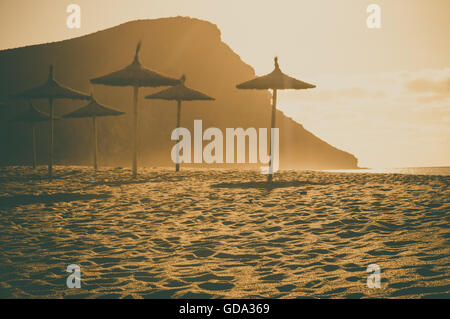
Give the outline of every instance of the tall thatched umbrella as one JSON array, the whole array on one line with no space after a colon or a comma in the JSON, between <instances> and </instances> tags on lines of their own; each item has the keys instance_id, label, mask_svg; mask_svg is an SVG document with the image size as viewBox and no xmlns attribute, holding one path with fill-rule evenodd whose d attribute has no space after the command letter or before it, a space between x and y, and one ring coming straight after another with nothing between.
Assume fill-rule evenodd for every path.
<instances>
[{"instance_id":1,"label":"tall thatched umbrella","mask_svg":"<svg viewBox=\"0 0 450 319\"><path fill-rule=\"evenodd\" d=\"M278 58L274 57L275 68L272 72L268 74L240 84L236 86L239 89L255 89L262 90L273 89L273 100L271 122L271 128L275 128L276 116L277 90L292 89L298 90L305 89L314 88L317 86L296 79L288 76L281 71L278 62ZM273 145L272 138L271 136L269 149L270 155L270 160L269 169L268 182L272 182L273 170Z\"/></svg>"},{"instance_id":2,"label":"tall thatched umbrella","mask_svg":"<svg viewBox=\"0 0 450 319\"><path fill-rule=\"evenodd\" d=\"M35 134L36 127L36 123L41 122L45 122L50 120L50 116L45 113L40 111L33 106L31 102L29 102L29 108L23 113L11 119L11 122L23 122L31 125L32 133L32 139L33 157L32 166L34 170L37 164L36 147L36 132Z\"/></svg>"},{"instance_id":3,"label":"tall thatched umbrella","mask_svg":"<svg viewBox=\"0 0 450 319\"><path fill-rule=\"evenodd\" d=\"M186 78L183 74L180 80L180 84L153 94L146 96L146 99L159 99L166 100L177 101L177 129L180 125L181 105L182 101L213 100L215 99L200 92L189 88L184 85ZM178 158L177 158L176 171L178 172L180 168L180 164ZM177 148L177 157L179 155L179 151Z\"/></svg>"},{"instance_id":4,"label":"tall thatched umbrella","mask_svg":"<svg viewBox=\"0 0 450 319\"><path fill-rule=\"evenodd\" d=\"M13 95L14 98L39 99L48 99L50 107L49 117L50 115L49 148L49 160L48 167L50 181L52 178L53 155L54 133L54 107L53 103L55 99L89 100L90 96L62 85L54 79L52 64L49 69L49 73L48 80L44 84L17 94Z\"/></svg>"},{"instance_id":5,"label":"tall thatched umbrella","mask_svg":"<svg viewBox=\"0 0 450 319\"><path fill-rule=\"evenodd\" d=\"M180 82L175 79L162 75L146 68L142 67L139 58L139 53L141 45L140 41L137 46L134 59L131 64L120 70L107 75L92 79L90 83L123 87L129 86L133 87L134 96L133 97L134 110L133 129L133 161L132 163L133 177L137 177L137 146L138 106L138 95L140 87L150 87L171 86L176 85Z\"/></svg>"},{"instance_id":6,"label":"tall thatched umbrella","mask_svg":"<svg viewBox=\"0 0 450 319\"><path fill-rule=\"evenodd\" d=\"M64 118L92 118L93 128L93 136L94 158L94 169L98 168L97 156L98 150L98 145L97 128L96 121L97 117L113 116L117 116L125 114L125 113L103 105L98 103L91 94L91 101L86 105L70 113L63 115Z\"/></svg>"}]
</instances>

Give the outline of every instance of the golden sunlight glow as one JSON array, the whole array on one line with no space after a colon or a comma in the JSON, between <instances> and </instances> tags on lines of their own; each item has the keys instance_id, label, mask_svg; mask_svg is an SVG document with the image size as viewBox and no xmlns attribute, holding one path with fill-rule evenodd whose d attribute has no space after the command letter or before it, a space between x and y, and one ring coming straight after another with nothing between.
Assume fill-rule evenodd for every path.
<instances>
[{"instance_id":1,"label":"golden sunlight glow","mask_svg":"<svg viewBox=\"0 0 450 319\"><path fill-rule=\"evenodd\" d=\"M81 29L68 29L65 24L67 16L66 7L74 1L42 1L5 0L0 3L0 12L9 12L0 19L1 49L72 38L104 29L132 20L183 15L207 20L217 25L222 33L222 39L247 63L253 66L258 74L271 72L273 56L279 55L281 67L287 74L318 85L314 92L287 93L280 96L279 108L310 131L335 146L352 153L359 158L361 166L380 167L450 165L450 153L449 62L450 44L444 32L450 29L450 0L384 0L368 1L336 0L226 1L194 0L189 1L145 0L114 1L110 0L76 0L82 11ZM372 3L380 4L382 12L382 29L367 29L367 6ZM422 90L415 89L414 83L429 83Z\"/></svg>"}]
</instances>

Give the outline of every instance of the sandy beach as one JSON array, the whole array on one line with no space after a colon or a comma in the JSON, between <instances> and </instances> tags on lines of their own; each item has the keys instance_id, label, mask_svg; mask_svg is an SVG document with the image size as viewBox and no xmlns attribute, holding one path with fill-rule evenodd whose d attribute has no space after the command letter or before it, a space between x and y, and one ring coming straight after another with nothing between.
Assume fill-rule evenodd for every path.
<instances>
[{"instance_id":1,"label":"sandy beach","mask_svg":"<svg viewBox=\"0 0 450 319\"><path fill-rule=\"evenodd\" d=\"M184 170L177 174L171 169L144 169L136 181L130 180L130 170L121 168L94 170L90 168L57 166L55 180L50 184L46 179L46 166L34 171L27 167L0 168L0 297L5 298L222 298L333 298L337 297L354 298L382 297L395 298L449 297L450 236L449 229L450 194L448 176L283 171L276 175L273 189L265 189L265 177L256 171L210 170ZM66 288L67 268L71 263L81 266L81 289ZM381 289L367 288L367 266L374 263L381 267Z\"/></svg>"}]
</instances>

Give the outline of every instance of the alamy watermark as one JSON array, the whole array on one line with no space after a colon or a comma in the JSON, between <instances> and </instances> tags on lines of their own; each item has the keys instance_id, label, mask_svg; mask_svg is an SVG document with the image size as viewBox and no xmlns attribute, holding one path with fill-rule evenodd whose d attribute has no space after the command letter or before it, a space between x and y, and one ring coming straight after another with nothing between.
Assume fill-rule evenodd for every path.
<instances>
[{"instance_id":1,"label":"alamy watermark","mask_svg":"<svg viewBox=\"0 0 450 319\"><path fill-rule=\"evenodd\" d=\"M66 24L69 29L81 29L81 9L80 5L76 4L71 4L67 6L66 11L69 15L66 20ZM369 15L366 20L366 24L369 29L381 29L381 9L380 5L376 4L371 4L366 8L366 12L370 14Z\"/></svg>"},{"instance_id":2,"label":"alamy watermark","mask_svg":"<svg viewBox=\"0 0 450 319\"><path fill-rule=\"evenodd\" d=\"M224 136L221 129L212 127L207 129L203 132L202 124L202 120L194 120L194 127L193 140L189 129L181 127L174 129L171 134L171 139L178 142L173 146L171 153L171 158L173 162L177 164L184 163L192 163L192 143L193 145L193 163L258 163L258 156L261 163L270 165L260 169L263 174L272 174L278 171L279 165L279 128L271 128L271 149L269 154L268 149L268 136L266 128L259 128L258 131L254 128L226 128L225 137L225 158L224 155ZM248 162L246 162L246 140L248 140ZM211 141L204 148L203 141Z\"/></svg>"},{"instance_id":3,"label":"alamy watermark","mask_svg":"<svg viewBox=\"0 0 450 319\"><path fill-rule=\"evenodd\" d=\"M71 4L67 6L66 12L71 14L67 17L66 24L69 29L80 29L81 27L81 7L77 4Z\"/></svg>"},{"instance_id":4,"label":"alamy watermark","mask_svg":"<svg viewBox=\"0 0 450 319\"><path fill-rule=\"evenodd\" d=\"M367 7L366 12L370 15L367 17L366 24L369 29L380 29L381 27L381 7L377 4L372 4Z\"/></svg>"},{"instance_id":5,"label":"alamy watermark","mask_svg":"<svg viewBox=\"0 0 450 319\"><path fill-rule=\"evenodd\" d=\"M67 277L66 284L69 289L76 288L81 288L81 267L75 264L72 264L67 267L66 271L71 274Z\"/></svg>"},{"instance_id":6,"label":"alamy watermark","mask_svg":"<svg viewBox=\"0 0 450 319\"><path fill-rule=\"evenodd\" d=\"M379 265L375 264L370 264L367 268L367 270L365 270L369 273L373 273L367 278L367 284L368 288L372 289L377 288L381 288L381 269Z\"/></svg>"}]
</instances>

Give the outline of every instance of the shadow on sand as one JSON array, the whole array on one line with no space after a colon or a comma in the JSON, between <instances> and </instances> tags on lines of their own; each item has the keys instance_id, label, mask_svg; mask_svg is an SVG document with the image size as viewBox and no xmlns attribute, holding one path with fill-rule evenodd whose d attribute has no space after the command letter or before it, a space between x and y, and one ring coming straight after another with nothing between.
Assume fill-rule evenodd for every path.
<instances>
[{"instance_id":1,"label":"shadow on sand","mask_svg":"<svg viewBox=\"0 0 450 319\"><path fill-rule=\"evenodd\" d=\"M40 181L44 181L44 182L48 181L48 173L42 168L40 168L35 171L31 172L23 172L16 174L7 174L9 175L3 174L0 178L0 182L7 182L12 181L19 182ZM58 180L76 177L77 176L81 176L85 173L81 170L77 169L78 170L72 170L68 172L60 172L55 174L52 178L54 180Z\"/></svg>"},{"instance_id":2,"label":"shadow on sand","mask_svg":"<svg viewBox=\"0 0 450 319\"><path fill-rule=\"evenodd\" d=\"M154 179L137 180L133 179L119 179L121 180L105 181L105 180L93 182L90 186L101 186L118 187L126 185L141 184L156 182L158 181Z\"/></svg>"},{"instance_id":3,"label":"shadow on sand","mask_svg":"<svg viewBox=\"0 0 450 319\"><path fill-rule=\"evenodd\" d=\"M178 182L183 180L186 176L179 175L181 176L163 174L159 174L154 176L133 178L129 177L121 177L114 179L104 179L93 182L90 186L101 186L118 187L126 185L152 183L165 182L163 183L174 182Z\"/></svg>"},{"instance_id":4,"label":"shadow on sand","mask_svg":"<svg viewBox=\"0 0 450 319\"><path fill-rule=\"evenodd\" d=\"M110 198L112 195L104 194L92 194L70 193L57 193L53 194L31 195L26 195L6 196L0 197L0 208L7 208L22 205L34 204L39 203L49 204L61 202L81 201L81 200L85 201L97 199L103 199Z\"/></svg>"},{"instance_id":5,"label":"shadow on sand","mask_svg":"<svg viewBox=\"0 0 450 319\"><path fill-rule=\"evenodd\" d=\"M212 184L211 187L214 188L233 188L248 189L248 188L267 189L284 188L289 187L298 187L308 185L317 185L318 183L311 182L307 181L273 181L271 184L266 181L260 181L258 182L238 182L226 183Z\"/></svg>"}]
</instances>

